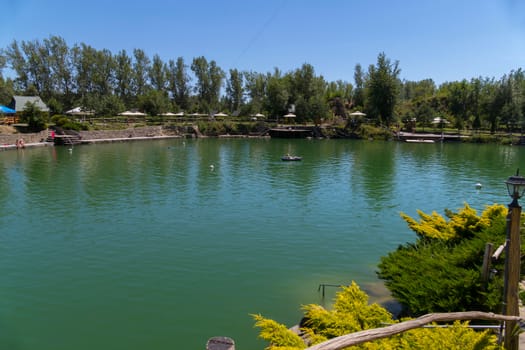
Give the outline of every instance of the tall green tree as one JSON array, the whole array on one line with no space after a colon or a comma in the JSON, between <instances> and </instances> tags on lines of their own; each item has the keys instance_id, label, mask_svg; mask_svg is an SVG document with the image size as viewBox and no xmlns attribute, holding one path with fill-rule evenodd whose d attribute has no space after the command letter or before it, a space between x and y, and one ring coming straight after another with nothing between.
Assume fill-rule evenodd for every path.
<instances>
[{"instance_id":1,"label":"tall green tree","mask_svg":"<svg viewBox=\"0 0 525 350\"><path fill-rule=\"evenodd\" d=\"M115 81L114 77L115 71L115 63L113 59L113 56L109 50L103 49L95 52L95 61L94 61L92 81L93 92L101 96L106 95L113 94L115 87Z\"/></svg>"},{"instance_id":2,"label":"tall green tree","mask_svg":"<svg viewBox=\"0 0 525 350\"><path fill-rule=\"evenodd\" d=\"M132 91L132 81L133 77L132 64L132 60L125 50L121 50L114 58L115 66L115 93L118 98L126 103L131 103L133 98Z\"/></svg>"},{"instance_id":3,"label":"tall green tree","mask_svg":"<svg viewBox=\"0 0 525 350\"><path fill-rule=\"evenodd\" d=\"M133 77L132 81L133 83L133 87L132 92L138 97L146 93L150 89L148 78L148 73L150 70L150 65L151 63L149 58L146 54L142 49L134 49L133 53L134 57L133 68Z\"/></svg>"},{"instance_id":4,"label":"tall green tree","mask_svg":"<svg viewBox=\"0 0 525 350\"><path fill-rule=\"evenodd\" d=\"M521 125L523 121L524 113L525 92L523 91L525 78L522 70L518 69L517 71L512 71L507 75L502 78L500 86L500 97L503 104L500 111L501 121L506 124L509 129L514 128L518 125Z\"/></svg>"},{"instance_id":5,"label":"tall green tree","mask_svg":"<svg viewBox=\"0 0 525 350\"><path fill-rule=\"evenodd\" d=\"M219 104L220 91L222 84L225 75L221 68L217 66L216 62L212 60L208 63L205 57L201 56L201 57L194 58L192 63L191 68L195 75L197 80L195 88L201 101L201 105L207 112L211 112L214 109L218 108Z\"/></svg>"},{"instance_id":6,"label":"tall green tree","mask_svg":"<svg viewBox=\"0 0 525 350\"><path fill-rule=\"evenodd\" d=\"M478 130L481 126L481 115L480 117L481 111L481 92L483 81L481 78L473 78L470 82L471 86L470 93L471 91L470 102L470 109L469 113L470 113L468 120L470 125L473 129Z\"/></svg>"},{"instance_id":7,"label":"tall green tree","mask_svg":"<svg viewBox=\"0 0 525 350\"><path fill-rule=\"evenodd\" d=\"M9 103L13 95L15 95L14 82L10 79L4 79L1 75L0 77L0 103L5 105Z\"/></svg>"},{"instance_id":8,"label":"tall green tree","mask_svg":"<svg viewBox=\"0 0 525 350\"><path fill-rule=\"evenodd\" d=\"M185 110L189 109L190 104L191 88L190 83L191 79L187 71L188 66L185 63L183 57L178 57L176 61L169 60L168 65L167 75L168 85L168 89L176 105Z\"/></svg>"},{"instance_id":9,"label":"tall green tree","mask_svg":"<svg viewBox=\"0 0 525 350\"><path fill-rule=\"evenodd\" d=\"M291 73L289 78L290 84L290 93L291 103L295 103L295 101L301 97L306 101L317 94L319 86L316 84L318 83L314 68L312 65L305 63L298 69Z\"/></svg>"},{"instance_id":10,"label":"tall green tree","mask_svg":"<svg viewBox=\"0 0 525 350\"><path fill-rule=\"evenodd\" d=\"M353 97L351 107L363 108L365 101L365 96L364 92L365 86L365 81L366 77L364 73L360 64L356 64L354 71L354 81L355 87L353 93Z\"/></svg>"},{"instance_id":11,"label":"tall green tree","mask_svg":"<svg viewBox=\"0 0 525 350\"><path fill-rule=\"evenodd\" d=\"M44 43L50 55L49 61L51 74L51 81L53 88L52 95L60 99L63 103L71 100L73 96L74 86L73 74L74 70L71 53L66 41L62 37L56 36L52 36L44 40Z\"/></svg>"},{"instance_id":12,"label":"tall green tree","mask_svg":"<svg viewBox=\"0 0 525 350\"><path fill-rule=\"evenodd\" d=\"M91 109L93 106L88 105L88 100L90 100L89 95L94 92L93 83L95 80L95 68L97 57L97 51L92 47L85 44L75 45L72 49L72 58L74 67L76 72L75 81L77 95L81 105Z\"/></svg>"},{"instance_id":13,"label":"tall green tree","mask_svg":"<svg viewBox=\"0 0 525 350\"><path fill-rule=\"evenodd\" d=\"M263 112L263 107L266 96L267 79L267 75L251 71L247 71L243 73L245 80L245 88L248 98L247 104L249 105L248 113L253 114L259 113Z\"/></svg>"},{"instance_id":14,"label":"tall green tree","mask_svg":"<svg viewBox=\"0 0 525 350\"><path fill-rule=\"evenodd\" d=\"M45 99L49 98L53 89L51 77L50 54L46 47L38 40L34 40L32 41L22 41L21 44L22 50L25 57L26 71L28 74L29 84L35 87L39 94Z\"/></svg>"},{"instance_id":15,"label":"tall green tree","mask_svg":"<svg viewBox=\"0 0 525 350\"><path fill-rule=\"evenodd\" d=\"M221 89L225 75L224 71L220 68L213 59L210 63L209 73L211 85L210 98L209 105L213 108L218 108L219 104Z\"/></svg>"},{"instance_id":16,"label":"tall green tree","mask_svg":"<svg viewBox=\"0 0 525 350\"><path fill-rule=\"evenodd\" d=\"M211 83L209 73L209 65L207 59L203 56L199 56L201 57L194 58L191 65L191 69L196 77L196 83L194 88L200 100L206 105L202 106L209 111L210 106L211 94Z\"/></svg>"},{"instance_id":17,"label":"tall green tree","mask_svg":"<svg viewBox=\"0 0 525 350\"><path fill-rule=\"evenodd\" d=\"M426 79L419 81L403 81L401 88L401 98L404 100L419 100L426 99L430 98L435 95L436 91L436 85L432 79Z\"/></svg>"},{"instance_id":18,"label":"tall green tree","mask_svg":"<svg viewBox=\"0 0 525 350\"><path fill-rule=\"evenodd\" d=\"M459 82L453 82L448 84L448 108L450 112L454 117L454 125L458 130L462 130L470 114L469 112L472 93L471 92L471 86L465 79Z\"/></svg>"},{"instance_id":19,"label":"tall green tree","mask_svg":"<svg viewBox=\"0 0 525 350\"><path fill-rule=\"evenodd\" d=\"M3 71L6 67L7 62L7 58L3 49L0 49L0 77L4 78L3 77Z\"/></svg>"},{"instance_id":20,"label":"tall green tree","mask_svg":"<svg viewBox=\"0 0 525 350\"><path fill-rule=\"evenodd\" d=\"M267 81L265 108L270 115L278 118L286 114L288 110L289 104L289 97L290 99L288 84L287 80L283 77L281 72L279 69L275 68L272 75L268 74Z\"/></svg>"},{"instance_id":21,"label":"tall green tree","mask_svg":"<svg viewBox=\"0 0 525 350\"><path fill-rule=\"evenodd\" d=\"M226 85L226 98L228 105L229 110L232 112L239 112L244 102L243 73L235 69L230 69L229 74L229 78Z\"/></svg>"},{"instance_id":22,"label":"tall green tree","mask_svg":"<svg viewBox=\"0 0 525 350\"><path fill-rule=\"evenodd\" d=\"M151 67L149 71L149 75L151 83L152 88L158 91L166 91L167 85L167 66L162 60L158 54L154 55Z\"/></svg>"},{"instance_id":23,"label":"tall green tree","mask_svg":"<svg viewBox=\"0 0 525 350\"><path fill-rule=\"evenodd\" d=\"M382 124L390 125L394 118L394 110L399 95L400 87L399 75L401 70L400 70L398 61L392 62L387 58L385 53L379 53L376 65L370 65L368 71L366 83L366 99L367 109L378 122Z\"/></svg>"},{"instance_id":24,"label":"tall green tree","mask_svg":"<svg viewBox=\"0 0 525 350\"><path fill-rule=\"evenodd\" d=\"M14 82L10 79L4 78L3 74L3 70L4 70L7 64L7 58L5 54L4 50L0 50L0 104L8 104L11 98L14 94Z\"/></svg>"},{"instance_id":25,"label":"tall green tree","mask_svg":"<svg viewBox=\"0 0 525 350\"><path fill-rule=\"evenodd\" d=\"M29 77L29 73L27 68L27 64L23 53L18 41L14 40L4 51L7 62L16 74L15 83L15 88L20 91L26 90L30 84Z\"/></svg>"},{"instance_id":26,"label":"tall green tree","mask_svg":"<svg viewBox=\"0 0 525 350\"><path fill-rule=\"evenodd\" d=\"M323 77L316 76L313 66L309 64L303 64L300 69L295 70L292 74L287 74L287 78L289 82L290 90L290 95L289 104L294 104L296 109L297 118L299 122L312 120L316 120L328 117L329 107L326 98L327 85Z\"/></svg>"}]
</instances>

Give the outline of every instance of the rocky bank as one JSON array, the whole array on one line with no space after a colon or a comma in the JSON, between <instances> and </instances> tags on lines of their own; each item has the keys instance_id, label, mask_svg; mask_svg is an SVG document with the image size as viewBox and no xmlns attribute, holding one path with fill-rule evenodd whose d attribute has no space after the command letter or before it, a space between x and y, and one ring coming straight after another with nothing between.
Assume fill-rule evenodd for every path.
<instances>
[{"instance_id":1,"label":"rocky bank","mask_svg":"<svg viewBox=\"0 0 525 350\"><path fill-rule=\"evenodd\" d=\"M126 138L164 136L183 136L186 131L179 128L156 126L148 126L146 127L130 128L118 130L104 130L82 131L78 132L83 140L117 139ZM22 138L26 144L36 143L45 141L50 134L50 130L46 130L36 133L23 133L12 127L8 126L0 126L0 145L15 145L17 140Z\"/></svg>"}]
</instances>

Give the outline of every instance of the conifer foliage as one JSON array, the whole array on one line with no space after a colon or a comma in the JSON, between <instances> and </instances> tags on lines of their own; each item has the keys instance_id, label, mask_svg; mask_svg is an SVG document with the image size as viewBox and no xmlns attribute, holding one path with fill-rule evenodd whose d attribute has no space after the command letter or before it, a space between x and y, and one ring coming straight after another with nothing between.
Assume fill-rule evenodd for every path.
<instances>
[{"instance_id":1,"label":"conifer foliage","mask_svg":"<svg viewBox=\"0 0 525 350\"><path fill-rule=\"evenodd\" d=\"M396 299L405 307L405 311L413 316L436 312L473 311L471 310L501 312L503 264L503 257L491 265L497 273L487 281L483 281L481 277L484 252L486 243L491 243L496 247L505 242L505 217L508 209L501 205L493 205L486 208L480 216L466 203L458 212L446 211L446 218L434 212L430 215L419 211L420 221L416 220L403 213L401 215L418 237L415 243L407 243L381 259L378 274Z\"/></svg>"},{"instance_id":2,"label":"conifer foliage","mask_svg":"<svg viewBox=\"0 0 525 350\"><path fill-rule=\"evenodd\" d=\"M292 331L283 325L259 315L253 315L256 322L255 326L261 329L259 337L269 342L268 350L291 350L304 349L308 346L321 343L329 339L364 330L383 327L388 324L397 323L389 312L378 304L368 304L368 297L354 281L350 286L344 287L337 293L332 310L327 310L321 306L312 304L304 306L304 317L301 327L302 337ZM468 323L456 322L449 328L423 328L415 329L390 337L363 343L352 347L352 349L393 349L400 350L407 349L461 349L465 350L486 349L499 349L496 337L487 331L478 332L466 327Z\"/></svg>"},{"instance_id":3,"label":"conifer foliage","mask_svg":"<svg viewBox=\"0 0 525 350\"><path fill-rule=\"evenodd\" d=\"M405 312L411 316L440 312L485 311L497 313L501 312L504 257L492 262L492 269L497 272L487 280L482 280L481 271L486 243L491 243L496 247L505 242L507 207L496 204L485 208L481 215L467 204L456 212L445 210L445 218L435 212L428 214L418 211L419 221L403 213L400 214L417 236L416 242L399 246L396 250L381 259L378 273L395 298L405 307ZM269 342L268 350L286 350L301 349L344 335L400 322L378 304L368 304L368 296L353 282L350 286L344 287L337 294L331 311L314 304L303 306L304 317L301 323L301 336L281 324L260 315L253 315L256 322L255 326L261 329L259 337ZM467 327L468 323L456 321L450 328L418 328L397 335L360 344L351 348L360 349L500 349L494 336L489 330L480 332Z\"/></svg>"}]
</instances>

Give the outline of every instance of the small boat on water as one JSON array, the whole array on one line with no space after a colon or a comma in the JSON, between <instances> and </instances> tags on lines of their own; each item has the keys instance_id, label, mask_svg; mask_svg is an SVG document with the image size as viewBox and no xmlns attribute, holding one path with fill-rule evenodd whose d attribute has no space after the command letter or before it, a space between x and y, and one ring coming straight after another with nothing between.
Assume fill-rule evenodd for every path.
<instances>
[{"instance_id":1,"label":"small boat on water","mask_svg":"<svg viewBox=\"0 0 525 350\"><path fill-rule=\"evenodd\" d=\"M303 158L299 156L295 156L287 154L287 155L282 156L281 159L283 161L301 161L302 159Z\"/></svg>"}]
</instances>

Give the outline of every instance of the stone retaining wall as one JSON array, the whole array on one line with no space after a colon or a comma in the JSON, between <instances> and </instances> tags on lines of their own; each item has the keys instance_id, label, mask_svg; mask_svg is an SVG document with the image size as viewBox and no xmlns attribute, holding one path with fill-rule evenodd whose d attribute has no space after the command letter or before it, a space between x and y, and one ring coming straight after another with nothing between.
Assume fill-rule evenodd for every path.
<instances>
[{"instance_id":1,"label":"stone retaining wall","mask_svg":"<svg viewBox=\"0 0 525 350\"><path fill-rule=\"evenodd\" d=\"M120 138L137 137L168 136L174 136L183 134L185 132L176 127L148 126L149 127L129 128L121 130L105 130L83 131L79 132L83 140ZM43 141L49 136L49 130L45 130L38 133L10 133L8 134L0 133L0 145L14 145L18 139L23 139L26 144L31 143L35 143Z\"/></svg>"},{"instance_id":2,"label":"stone retaining wall","mask_svg":"<svg viewBox=\"0 0 525 350\"><path fill-rule=\"evenodd\" d=\"M158 126L149 126L147 127L133 128L129 128L121 130L108 130L80 131L79 133L83 140L106 139L118 138L139 137L166 136L180 135L178 128L173 128Z\"/></svg>"},{"instance_id":3,"label":"stone retaining wall","mask_svg":"<svg viewBox=\"0 0 525 350\"><path fill-rule=\"evenodd\" d=\"M0 145L14 145L18 139L23 139L26 144L31 143L36 143L46 139L48 135L48 130L43 131L38 133L24 133L4 134L0 134Z\"/></svg>"}]
</instances>

